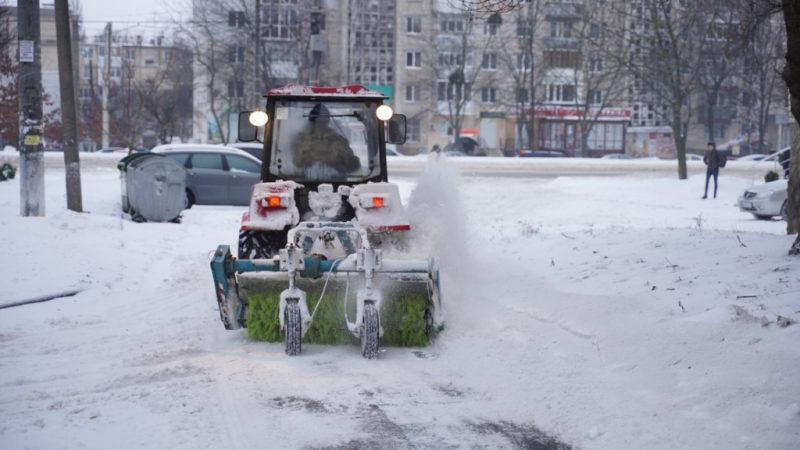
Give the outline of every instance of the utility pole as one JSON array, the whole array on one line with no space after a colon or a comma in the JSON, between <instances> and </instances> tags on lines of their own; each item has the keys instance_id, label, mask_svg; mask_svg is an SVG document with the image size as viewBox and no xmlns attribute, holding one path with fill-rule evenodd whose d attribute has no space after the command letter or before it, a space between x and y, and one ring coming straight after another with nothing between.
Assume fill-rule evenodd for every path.
<instances>
[{"instance_id":1,"label":"utility pole","mask_svg":"<svg viewBox=\"0 0 800 450\"><path fill-rule=\"evenodd\" d=\"M18 15L17 20L19 59L17 80L18 104L21 125L20 184L20 215L25 216L45 216L45 195L43 154L41 141L42 127L42 94L40 38L40 12L38 0L21 0L18 4Z\"/></svg>"},{"instance_id":2,"label":"utility pole","mask_svg":"<svg viewBox=\"0 0 800 450\"><path fill-rule=\"evenodd\" d=\"M255 65L254 94L255 98L251 108L258 109L260 99L262 94L261 90L260 75L261 51L261 13L261 0L256 0L255 3L256 12L255 19Z\"/></svg>"},{"instance_id":3,"label":"utility pole","mask_svg":"<svg viewBox=\"0 0 800 450\"><path fill-rule=\"evenodd\" d=\"M63 149L66 177L67 208L73 211L82 212L80 165L77 145L76 104L75 100L74 77L72 54L72 46L68 0L55 0L56 34L61 100Z\"/></svg>"},{"instance_id":4,"label":"utility pole","mask_svg":"<svg viewBox=\"0 0 800 450\"><path fill-rule=\"evenodd\" d=\"M112 32L112 26L110 22L108 22L105 30L106 34L105 52L104 56L105 60L103 79L102 104L102 147L106 148L110 146L110 138L108 100L109 98L111 71L111 54Z\"/></svg>"}]
</instances>

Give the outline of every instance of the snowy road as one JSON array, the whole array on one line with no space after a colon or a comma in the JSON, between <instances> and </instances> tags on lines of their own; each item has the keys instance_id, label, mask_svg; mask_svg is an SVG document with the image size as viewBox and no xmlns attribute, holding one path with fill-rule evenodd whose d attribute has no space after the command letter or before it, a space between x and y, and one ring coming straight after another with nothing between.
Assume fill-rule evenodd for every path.
<instances>
[{"instance_id":1,"label":"snowy road","mask_svg":"<svg viewBox=\"0 0 800 450\"><path fill-rule=\"evenodd\" d=\"M0 303L68 289L83 289L78 296L0 311L0 443L2 448L239 448L533 448L672 449L676 448L791 449L800 439L800 358L796 349L800 326L777 327L777 316L800 319L800 262L784 255L790 242L780 221L756 221L731 205L750 177L721 177L720 199L700 201L702 177L680 182L667 175L564 177L549 179L455 177L447 166L423 175L421 201L440 209L438 218L425 209L425 216L446 231L426 246L442 259L448 323L435 345L425 349L386 349L376 361L363 361L357 348L307 345L301 357L286 358L280 345L249 342L244 331L225 332L218 320L208 267L208 253L219 243L235 244L240 207L196 207L186 212L183 224L135 224L120 217L116 171L95 168L84 175L85 215L64 211L63 172L47 173L48 218L18 218L18 181L0 184ZM399 177L404 197L409 198L416 179Z\"/></svg>"}]
</instances>

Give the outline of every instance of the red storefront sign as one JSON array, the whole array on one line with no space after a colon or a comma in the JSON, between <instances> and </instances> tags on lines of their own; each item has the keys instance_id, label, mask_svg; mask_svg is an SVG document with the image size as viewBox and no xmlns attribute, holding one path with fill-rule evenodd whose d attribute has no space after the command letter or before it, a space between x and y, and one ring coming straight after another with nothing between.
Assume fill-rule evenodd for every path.
<instances>
[{"instance_id":1,"label":"red storefront sign","mask_svg":"<svg viewBox=\"0 0 800 450\"><path fill-rule=\"evenodd\" d=\"M589 119L595 119L601 121L630 120L631 115L631 110L624 108L603 108L602 110L598 108L590 108L586 110L583 108L555 106L542 106L534 108L534 117L540 119L550 119L579 120L586 113Z\"/></svg>"}]
</instances>

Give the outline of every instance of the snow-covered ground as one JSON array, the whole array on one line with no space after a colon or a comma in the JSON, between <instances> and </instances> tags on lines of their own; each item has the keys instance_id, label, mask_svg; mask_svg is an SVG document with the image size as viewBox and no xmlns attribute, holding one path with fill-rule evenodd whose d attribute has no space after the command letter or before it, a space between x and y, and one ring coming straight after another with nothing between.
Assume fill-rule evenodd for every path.
<instances>
[{"instance_id":1,"label":"snow-covered ground","mask_svg":"<svg viewBox=\"0 0 800 450\"><path fill-rule=\"evenodd\" d=\"M734 207L735 199L754 177L722 172L719 199L701 200L703 175L679 182L671 171L634 170L627 176L537 178L457 177L449 166L431 168L420 177L420 190L413 192L417 179L397 178L415 218L440 231L426 248L435 250L442 263L447 326L434 345L425 349L385 348L377 361L362 360L358 348L306 345L300 357L285 357L281 345L249 342L244 331L225 332L219 321L208 264L209 254L219 243L235 245L241 208L206 206L187 210L182 224L134 224L120 215L117 171L99 165L83 173L84 215L65 211L64 170L48 170L46 218L19 218L19 179L0 184L0 304L70 290L81 290L76 296L0 310L0 447L40 449L112 448L349 448L449 448L724 449L789 449L800 444L800 325L778 327L778 316L800 320L800 260L785 255L791 241L782 221L758 221Z\"/></svg>"}]
</instances>

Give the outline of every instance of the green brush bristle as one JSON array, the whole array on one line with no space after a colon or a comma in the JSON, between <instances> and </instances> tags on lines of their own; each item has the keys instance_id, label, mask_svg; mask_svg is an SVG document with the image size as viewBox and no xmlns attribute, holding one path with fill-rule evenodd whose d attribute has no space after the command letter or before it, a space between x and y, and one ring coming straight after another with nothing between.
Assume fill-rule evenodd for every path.
<instances>
[{"instance_id":1,"label":"green brush bristle","mask_svg":"<svg viewBox=\"0 0 800 450\"><path fill-rule=\"evenodd\" d=\"M425 312L428 306L428 295L425 287L414 283L402 283L401 286L383 290L383 299L381 311L381 319L384 335L381 339L381 344L388 346L426 346L430 340L426 333ZM283 339L278 318L278 307L280 299L280 293L287 285L286 281L277 282L258 280L251 280L241 285L240 292L247 300L249 307L247 323L248 334L250 338L258 341L281 342ZM344 282L331 280L327 288L322 303L317 310L312 323L303 341L307 343L326 344L357 344L358 341L347 328L343 310L345 295ZM320 295L323 283L319 281L311 282L305 280L297 285L306 292L309 312L313 312ZM356 318L356 290L351 285L348 302L348 318L353 323Z\"/></svg>"}]
</instances>

